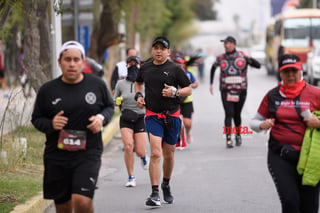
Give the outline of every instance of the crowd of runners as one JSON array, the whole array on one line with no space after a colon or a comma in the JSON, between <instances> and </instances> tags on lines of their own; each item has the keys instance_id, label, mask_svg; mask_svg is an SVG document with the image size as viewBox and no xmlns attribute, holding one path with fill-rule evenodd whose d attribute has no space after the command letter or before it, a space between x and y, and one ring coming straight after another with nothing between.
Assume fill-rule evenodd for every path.
<instances>
[{"instance_id":1,"label":"crowd of runners","mask_svg":"<svg viewBox=\"0 0 320 213\"><path fill-rule=\"evenodd\" d=\"M149 171L151 193L144 202L146 206L156 207L161 206L160 191L162 192L164 202L172 204L174 199L170 183L174 166L174 154L177 148L181 150L194 143L192 135L192 117L194 112L192 90L204 81L203 61L205 56L200 48L194 57L170 49L172 45L166 37L161 36L154 39L151 46L151 58L144 61L138 56L138 51L128 47L126 59L118 63L113 71L110 92L102 79L91 74L82 71L86 61L84 47L76 41L68 41L61 46L58 63L62 71L61 76L43 85L38 92L32 117L32 124L46 135L46 145L44 155L44 198L54 200L57 212L94 212L93 199L101 164L102 145L101 130L111 119L116 105L121 110L120 129L124 150L124 162L127 172L126 187L135 187L137 182L134 170L134 151L139 158L142 168ZM283 212L317 212L319 203L319 181L313 181L311 186L302 182L304 165L299 172L295 169L298 162L298 156L305 140L303 136L306 129L320 128L320 121L317 116L307 112L320 110L320 90L309 85L301 77L302 64L296 55L284 54L279 63L279 71L283 81L266 95L261 103L256 116L251 121L251 128L257 132L271 128L269 144L268 167L277 188ZM213 82L216 69L220 69L219 84L222 103L225 112L224 127L232 129L232 122L237 130L241 128L241 112L247 96L247 66L259 69L261 64L244 52L236 49L237 40L233 37L229 36L221 41L225 49L224 53L218 55L210 70L210 85L207 92L213 94ZM232 133L226 133L226 149L233 148ZM239 147L242 143L241 132L235 132L235 145ZM149 141L150 153L146 149ZM197 65L198 72L193 71Z\"/></svg>"}]
</instances>

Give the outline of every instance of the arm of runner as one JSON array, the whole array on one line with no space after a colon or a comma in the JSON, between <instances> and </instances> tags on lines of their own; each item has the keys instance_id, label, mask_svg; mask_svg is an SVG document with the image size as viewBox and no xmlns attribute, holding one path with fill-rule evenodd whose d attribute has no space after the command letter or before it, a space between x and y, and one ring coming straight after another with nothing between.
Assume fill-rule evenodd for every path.
<instances>
[{"instance_id":1,"label":"arm of runner","mask_svg":"<svg viewBox=\"0 0 320 213\"><path fill-rule=\"evenodd\" d=\"M209 88L211 95L214 95L214 88L213 84L210 84L210 88Z\"/></svg>"},{"instance_id":2,"label":"arm of runner","mask_svg":"<svg viewBox=\"0 0 320 213\"><path fill-rule=\"evenodd\" d=\"M312 114L312 116L308 118L304 118L304 121L307 127L312 128L320 128L320 121L316 115Z\"/></svg>"},{"instance_id":3,"label":"arm of runner","mask_svg":"<svg viewBox=\"0 0 320 213\"><path fill-rule=\"evenodd\" d=\"M267 130L271 128L274 124L275 119L268 119L262 116L261 114L257 113L256 114L252 119L251 118L250 125L251 129L255 131L256 132L261 132L263 130Z\"/></svg>"},{"instance_id":4,"label":"arm of runner","mask_svg":"<svg viewBox=\"0 0 320 213\"><path fill-rule=\"evenodd\" d=\"M137 102L137 104L139 108L143 108L145 105L145 101L143 95L142 95L144 83L142 82L135 82L134 86L135 90L136 93L135 98Z\"/></svg>"},{"instance_id":5,"label":"arm of runner","mask_svg":"<svg viewBox=\"0 0 320 213\"><path fill-rule=\"evenodd\" d=\"M212 96L214 94L213 87L214 76L216 68L216 66L217 65L213 64L210 71L210 88L209 89Z\"/></svg>"},{"instance_id":6,"label":"arm of runner","mask_svg":"<svg viewBox=\"0 0 320 213\"><path fill-rule=\"evenodd\" d=\"M252 67L260 69L258 68L261 68L261 64L255 59L251 57L249 57L248 60L249 63Z\"/></svg>"}]
</instances>

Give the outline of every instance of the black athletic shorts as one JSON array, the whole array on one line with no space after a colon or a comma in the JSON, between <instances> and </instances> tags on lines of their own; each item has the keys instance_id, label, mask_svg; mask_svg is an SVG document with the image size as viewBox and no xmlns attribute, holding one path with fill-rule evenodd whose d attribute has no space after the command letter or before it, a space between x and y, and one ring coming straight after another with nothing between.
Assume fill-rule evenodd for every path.
<instances>
[{"instance_id":1,"label":"black athletic shorts","mask_svg":"<svg viewBox=\"0 0 320 213\"><path fill-rule=\"evenodd\" d=\"M0 69L0 79L5 77L5 73L4 69Z\"/></svg>"},{"instance_id":2,"label":"black athletic shorts","mask_svg":"<svg viewBox=\"0 0 320 213\"><path fill-rule=\"evenodd\" d=\"M183 116L185 118L190 118L191 120L192 116L193 111L194 113L193 103L191 102L187 103L184 103L180 104L180 106L181 112L180 112Z\"/></svg>"},{"instance_id":3,"label":"black athletic shorts","mask_svg":"<svg viewBox=\"0 0 320 213\"><path fill-rule=\"evenodd\" d=\"M139 116L139 118L134 122L127 121L121 118L121 115L120 118L120 128L128 128L133 130L134 132L135 133L146 132L144 117L145 116Z\"/></svg>"},{"instance_id":4,"label":"black athletic shorts","mask_svg":"<svg viewBox=\"0 0 320 213\"><path fill-rule=\"evenodd\" d=\"M100 168L101 164L101 158L97 156L89 156L82 159L77 159L73 161L66 161L62 163L54 160L45 160L44 163L45 168L44 175L43 185L44 197L46 199L53 199L55 202L55 204L59 204L64 203L71 200L71 194L79 194L93 199L94 193L96 186Z\"/></svg>"}]
</instances>

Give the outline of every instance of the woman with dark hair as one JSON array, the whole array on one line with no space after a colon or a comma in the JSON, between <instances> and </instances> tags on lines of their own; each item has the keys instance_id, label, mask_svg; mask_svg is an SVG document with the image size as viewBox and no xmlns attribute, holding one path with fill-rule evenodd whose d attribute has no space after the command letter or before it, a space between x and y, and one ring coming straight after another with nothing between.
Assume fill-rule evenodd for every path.
<instances>
[{"instance_id":1,"label":"woman with dark hair","mask_svg":"<svg viewBox=\"0 0 320 213\"><path fill-rule=\"evenodd\" d=\"M127 60L127 69L128 71L126 79L119 80L115 86L114 97L116 101L116 105L120 106L121 110L120 123L120 127L121 135L124 146L124 156L125 164L127 169L128 177L128 181L125 186L128 187L136 187L136 180L134 174L134 157L133 152L134 150L141 160L141 164L143 169L147 170L149 165L149 159L147 155L146 149L147 135L144 120L145 110L138 107L134 98L135 97L134 82L135 82L140 65L140 58L136 56L130 56Z\"/></svg>"}]
</instances>

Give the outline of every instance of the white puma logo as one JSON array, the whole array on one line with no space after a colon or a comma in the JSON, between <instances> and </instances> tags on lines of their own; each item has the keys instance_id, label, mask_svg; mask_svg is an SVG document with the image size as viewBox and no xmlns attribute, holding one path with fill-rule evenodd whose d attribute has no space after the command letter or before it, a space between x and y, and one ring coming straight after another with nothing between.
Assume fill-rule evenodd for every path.
<instances>
[{"instance_id":1,"label":"white puma logo","mask_svg":"<svg viewBox=\"0 0 320 213\"><path fill-rule=\"evenodd\" d=\"M169 72L162 72L168 76L169 74Z\"/></svg>"},{"instance_id":2,"label":"white puma logo","mask_svg":"<svg viewBox=\"0 0 320 213\"><path fill-rule=\"evenodd\" d=\"M56 98L53 102L52 100L52 104L55 105L60 101L61 101L61 98Z\"/></svg>"},{"instance_id":3,"label":"white puma logo","mask_svg":"<svg viewBox=\"0 0 320 213\"><path fill-rule=\"evenodd\" d=\"M90 189L81 187L81 191L90 191Z\"/></svg>"},{"instance_id":4,"label":"white puma logo","mask_svg":"<svg viewBox=\"0 0 320 213\"><path fill-rule=\"evenodd\" d=\"M95 179L91 177L89 178L92 183L95 184Z\"/></svg>"}]
</instances>

